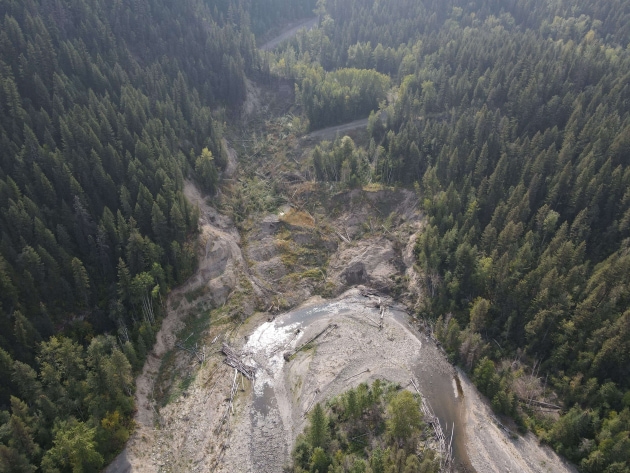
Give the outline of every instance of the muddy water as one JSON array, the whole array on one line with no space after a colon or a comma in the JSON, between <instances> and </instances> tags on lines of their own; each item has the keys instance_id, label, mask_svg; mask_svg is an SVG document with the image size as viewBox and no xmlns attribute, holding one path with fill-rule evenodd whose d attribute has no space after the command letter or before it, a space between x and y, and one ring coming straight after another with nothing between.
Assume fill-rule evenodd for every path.
<instances>
[{"instance_id":1,"label":"muddy water","mask_svg":"<svg viewBox=\"0 0 630 473\"><path fill-rule=\"evenodd\" d=\"M431 340L413 328L410 323L410 318L407 313L400 310L390 310L395 319L410 330L422 346L422 353L419 360L414 360L412 371L420 383L420 388L439 420L446 438L450 441L452 435L452 445L456 471L463 472L475 472L470 462L466 448L466 437L464 421L465 407L465 401L463 391L456 371L450 371L436 370L435 360L444 358L443 354ZM423 356L428 352L429 356Z\"/></svg>"},{"instance_id":2,"label":"muddy water","mask_svg":"<svg viewBox=\"0 0 630 473\"><path fill-rule=\"evenodd\" d=\"M431 406L439 420L447 440L452 440L456 471L463 472L474 472L467 455L464 422L465 399L455 371L448 363L443 354L433 342L415 329L409 322L408 313L398 309L389 309L386 317L405 327L417 342L420 348L416 357L408 360L408 367L418 382L422 393ZM341 318L355 316L358 312L365 314L366 323L378 323L379 309L366 309L367 298L359 295L352 295L340 300L323 302L280 315L272 322L268 322L265 327L261 327L259 338L274 339L274 353L280 354L287 348L294 347L303 342L301 335L308 326L323 319L327 319L332 322ZM258 414L268 415L273 396L273 379L266 379L255 391L253 405Z\"/></svg>"}]
</instances>

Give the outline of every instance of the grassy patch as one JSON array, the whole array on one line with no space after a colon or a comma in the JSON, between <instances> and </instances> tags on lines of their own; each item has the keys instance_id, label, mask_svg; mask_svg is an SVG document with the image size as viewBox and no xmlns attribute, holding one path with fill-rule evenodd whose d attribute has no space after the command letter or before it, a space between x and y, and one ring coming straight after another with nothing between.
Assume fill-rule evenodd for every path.
<instances>
[{"instance_id":1,"label":"grassy patch","mask_svg":"<svg viewBox=\"0 0 630 473\"><path fill-rule=\"evenodd\" d=\"M315 224L314 219L309 215L305 212L292 209L286 213L281 215L280 218L281 221L290 225L295 226L306 227L313 228Z\"/></svg>"},{"instance_id":2,"label":"grassy patch","mask_svg":"<svg viewBox=\"0 0 630 473\"><path fill-rule=\"evenodd\" d=\"M331 298L335 296L337 288L332 281L328 281L322 285L318 285L315 289L314 294L322 296L324 298Z\"/></svg>"},{"instance_id":3,"label":"grassy patch","mask_svg":"<svg viewBox=\"0 0 630 473\"><path fill-rule=\"evenodd\" d=\"M173 300L171 302L171 310L177 310L181 304L182 298L181 296L176 297L178 298L173 298Z\"/></svg>"},{"instance_id":4,"label":"grassy patch","mask_svg":"<svg viewBox=\"0 0 630 473\"><path fill-rule=\"evenodd\" d=\"M285 267L290 268L288 269L295 267L298 263L298 259L301 249L296 247L290 240L277 240L276 243L277 248L280 252L280 256L281 260Z\"/></svg>"},{"instance_id":5,"label":"grassy patch","mask_svg":"<svg viewBox=\"0 0 630 473\"><path fill-rule=\"evenodd\" d=\"M315 269L310 269L300 274L300 279L304 279L308 278L318 280L323 280L325 276L322 270L318 268L313 268Z\"/></svg>"},{"instance_id":6,"label":"grassy patch","mask_svg":"<svg viewBox=\"0 0 630 473\"><path fill-rule=\"evenodd\" d=\"M288 357L287 361L292 361L298 354L302 353L306 353L312 350L313 350L313 356L316 352L316 347L317 349L316 343L312 342L307 344L300 348Z\"/></svg>"},{"instance_id":7,"label":"grassy patch","mask_svg":"<svg viewBox=\"0 0 630 473\"><path fill-rule=\"evenodd\" d=\"M183 378L180 382L178 386L180 392L182 393L188 390L188 389L194 381L196 377L196 375L192 374Z\"/></svg>"},{"instance_id":8,"label":"grassy patch","mask_svg":"<svg viewBox=\"0 0 630 473\"><path fill-rule=\"evenodd\" d=\"M313 268L302 272L291 273L282 278L284 282L285 281L293 282L294 283L308 279L315 281L321 281L325 279L325 275L321 269L317 268Z\"/></svg>"},{"instance_id":9,"label":"grassy patch","mask_svg":"<svg viewBox=\"0 0 630 473\"><path fill-rule=\"evenodd\" d=\"M319 268L324 268L327 264L328 252L321 240L316 240L312 245L299 245L290 238L284 239L281 238L276 240L276 246L280 254L281 261L288 270L296 273L295 277L306 277L310 278L321 279L322 275L319 272Z\"/></svg>"},{"instance_id":10,"label":"grassy patch","mask_svg":"<svg viewBox=\"0 0 630 473\"><path fill-rule=\"evenodd\" d=\"M388 189L393 189L390 187L388 187L380 183L374 182L373 182L363 186L362 190L366 192L377 192Z\"/></svg>"},{"instance_id":11,"label":"grassy patch","mask_svg":"<svg viewBox=\"0 0 630 473\"><path fill-rule=\"evenodd\" d=\"M177 375L173 375L172 377L170 386L168 390L161 401L161 407L165 406L175 401L185 392L186 392L193 383L196 378L196 373L188 373L176 383L177 379Z\"/></svg>"},{"instance_id":12,"label":"grassy patch","mask_svg":"<svg viewBox=\"0 0 630 473\"><path fill-rule=\"evenodd\" d=\"M175 377L175 371L174 367L175 363L175 353L173 349L165 354L160 365L154 387L154 396L158 405L162 407L169 403L169 392Z\"/></svg>"},{"instance_id":13,"label":"grassy patch","mask_svg":"<svg viewBox=\"0 0 630 473\"><path fill-rule=\"evenodd\" d=\"M298 376L295 384L293 387L293 392L294 394L302 387L303 381L301 376Z\"/></svg>"}]
</instances>

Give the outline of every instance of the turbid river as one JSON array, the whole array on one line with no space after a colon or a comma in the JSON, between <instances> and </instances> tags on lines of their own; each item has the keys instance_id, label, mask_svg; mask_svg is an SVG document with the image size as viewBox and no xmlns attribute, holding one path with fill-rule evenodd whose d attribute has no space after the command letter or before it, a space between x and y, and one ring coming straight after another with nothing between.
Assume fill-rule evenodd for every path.
<instances>
[{"instance_id":1,"label":"turbid river","mask_svg":"<svg viewBox=\"0 0 630 473\"><path fill-rule=\"evenodd\" d=\"M363 380L379 377L388 379L387 369L379 369L391 362L398 367L389 380L406 385L413 391L410 381L411 375L417 381L421 392L438 418L448 442L451 438L456 471L473 472L466 449L466 441L463 417L465 405L463 394L457 375L435 343L414 328L407 313L400 309L392 307L386 311L384 332L378 330L379 309L373 306L372 300L355 292L339 300L326 301L294 310L261 325L251 336L245 350L252 352L252 362L261 368L255 384L252 416L257 419L268 417L289 399L278 391L290 392L285 383L289 369L283 356L286 351L298 346L330 323L340 324L345 331L343 337L326 336L316 340L318 355L323 357L326 345L335 359L337 354L345 359L336 372L325 380L317 380L318 389L313 396L307 389L304 394L308 405L309 398L321 401L353 385L343 382L351 372L369 369ZM388 348L388 343L404 344L408 357L402 359L399 351ZM381 352L370 361L365 345L381 346ZM388 341L385 334L387 330L397 333L396 341ZM341 356L341 349L353 344L358 347ZM318 366L326 366L326 360L312 362ZM321 372L324 368L316 368L313 373ZM344 344L338 350L333 344Z\"/></svg>"},{"instance_id":2,"label":"turbid river","mask_svg":"<svg viewBox=\"0 0 630 473\"><path fill-rule=\"evenodd\" d=\"M456 471L469 472L475 472L470 462L466 448L466 437L464 421L465 401L463 392L457 372L453 372L450 376L440 372L436 372L435 368L430 361L413 360L412 369L415 376L420 382L420 390L430 404L439 420L447 439L452 433L452 446L455 463ZM443 363L447 359L431 339L420 333L410 323L410 318L408 314L400 310L392 310L395 320L407 328L422 345L422 349L432 353L429 360L439 357Z\"/></svg>"}]
</instances>

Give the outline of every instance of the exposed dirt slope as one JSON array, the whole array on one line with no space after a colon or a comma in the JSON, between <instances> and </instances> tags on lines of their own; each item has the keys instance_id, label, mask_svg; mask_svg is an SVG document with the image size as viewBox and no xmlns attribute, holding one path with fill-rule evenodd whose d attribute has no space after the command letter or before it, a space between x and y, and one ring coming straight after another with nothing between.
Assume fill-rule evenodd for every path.
<instances>
[{"instance_id":1,"label":"exposed dirt slope","mask_svg":"<svg viewBox=\"0 0 630 473\"><path fill-rule=\"evenodd\" d=\"M240 247L240 236L230 220L208 205L193 183L186 181L184 190L187 198L200 209L200 232L198 240L199 265L195 274L184 284L170 293L167 302L167 315L163 321L154 346L148 357L142 372L136 380L136 400L137 412L135 418L137 428L126 448L105 471L112 473L131 471L138 472L150 472L163 471L166 465L177 456L175 446L181 441L180 448L188 445L191 436L198 441L205 438L209 449L214 448L214 440L211 434L212 422L207 422L203 425L196 425L200 418L192 413L207 403L216 406L220 404L219 400L224 394L217 388L215 397L205 392L198 398L190 397L193 402L188 419L179 412L173 412L173 404L161 411L155 400L156 379L165 355L175 348L176 334L182 329L184 319L193 313L225 304L229 296L245 285L252 294L239 309L244 316L252 315L257 298L264 299L263 291L248 276L248 271ZM213 363L211 359L196 376L203 376ZM182 423L176 427L176 436L168 427L179 419ZM191 471L187 467L170 471ZM227 369L220 366L219 371ZM187 358L183 362L191 362Z\"/></svg>"},{"instance_id":2,"label":"exposed dirt slope","mask_svg":"<svg viewBox=\"0 0 630 473\"><path fill-rule=\"evenodd\" d=\"M513 439L493 421L494 415L488 402L482 398L470 380L460 371L460 379L466 401L465 417L467 434L467 449L473 465L478 473L520 472L553 473L558 472L577 473L577 469L561 458L547 446L541 445L536 437L529 431L527 435Z\"/></svg>"}]
</instances>

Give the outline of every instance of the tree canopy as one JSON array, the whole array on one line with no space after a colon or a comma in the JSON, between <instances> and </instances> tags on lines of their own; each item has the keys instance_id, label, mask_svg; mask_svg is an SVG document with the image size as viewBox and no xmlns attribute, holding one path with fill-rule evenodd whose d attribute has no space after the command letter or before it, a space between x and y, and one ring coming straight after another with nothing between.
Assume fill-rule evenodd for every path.
<instances>
[{"instance_id":1,"label":"tree canopy","mask_svg":"<svg viewBox=\"0 0 630 473\"><path fill-rule=\"evenodd\" d=\"M400 387L377 379L370 386L364 383L326 402L325 406L318 403L309 414L309 423L304 433L298 436L292 455L293 463L289 471L296 473L310 472L345 473L431 473L439 471L440 463L435 451L427 447L427 442L417 442L431 435L423 422L418 396Z\"/></svg>"},{"instance_id":2,"label":"tree canopy","mask_svg":"<svg viewBox=\"0 0 630 473\"><path fill-rule=\"evenodd\" d=\"M310 172L316 179L350 187L375 183L416 186L427 224L416 242L415 254L428 297L418 313L432 321L452 360L470 370L499 413L514 415L587 471L614 471L630 461L629 430L609 431L609 424L620 425L630 406L629 320L630 164L630 57L627 43L630 8L626 2L520 0L504 3L489 0L437 2L330 0L319 5L320 27L300 34L277 51L269 70L297 81L298 97L312 126L324 126L314 111L340 107L337 95L319 91L342 89L341 83L327 84L341 71L349 69L387 75L391 89L352 118L368 118L368 143L359 143L347 154L341 140L314 148ZM533 377L535 369L563 402L566 422L555 423L519 405L516 379L524 373L503 366L506 359L524 361ZM559 431L580 422L587 426L572 436Z\"/></svg>"},{"instance_id":3,"label":"tree canopy","mask_svg":"<svg viewBox=\"0 0 630 473\"><path fill-rule=\"evenodd\" d=\"M245 97L245 75L265 79L264 59L258 54L252 29L260 33L278 24L310 14L315 2L276 0L250 1L82 0L0 1L0 376L0 471L96 471L122 447L131 429L133 372L141 367L163 312L162 301L169 289L188 278L196 267L194 240L199 215L183 195L184 179L196 179L207 194L214 194L219 174L226 164L226 152L221 142L223 125L212 112L225 107L235 110Z\"/></svg>"}]
</instances>

